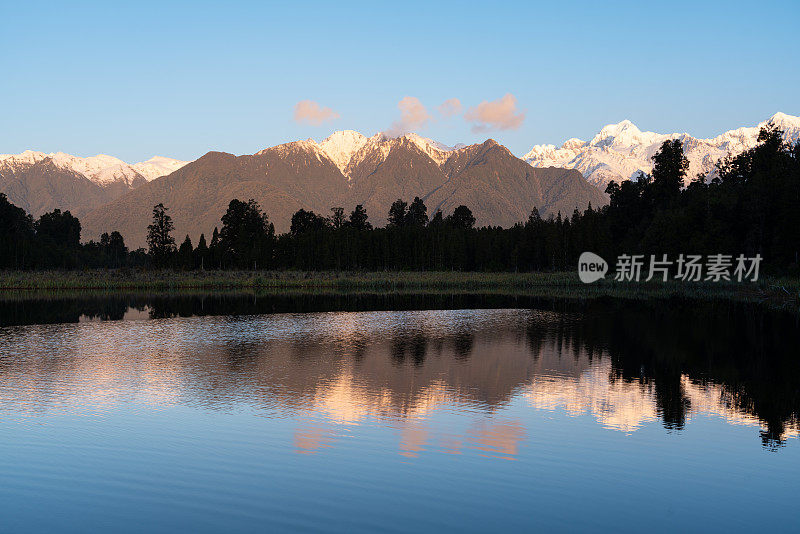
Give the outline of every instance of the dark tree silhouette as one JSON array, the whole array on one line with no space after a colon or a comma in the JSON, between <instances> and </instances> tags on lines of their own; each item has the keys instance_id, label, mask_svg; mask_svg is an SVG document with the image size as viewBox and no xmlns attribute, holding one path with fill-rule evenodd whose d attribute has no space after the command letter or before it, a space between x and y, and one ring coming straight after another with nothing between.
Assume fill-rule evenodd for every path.
<instances>
[{"instance_id":1,"label":"dark tree silhouette","mask_svg":"<svg viewBox=\"0 0 800 534\"><path fill-rule=\"evenodd\" d=\"M680 193L688 167L688 160L685 156L682 142L678 139L665 141L653 157L652 186L655 205L659 207L676 200Z\"/></svg>"},{"instance_id":2,"label":"dark tree silhouette","mask_svg":"<svg viewBox=\"0 0 800 534\"><path fill-rule=\"evenodd\" d=\"M208 261L209 257L209 251L204 234L201 234L198 243L198 245L194 252L194 266L199 269L204 270Z\"/></svg>"},{"instance_id":3,"label":"dark tree silhouette","mask_svg":"<svg viewBox=\"0 0 800 534\"><path fill-rule=\"evenodd\" d=\"M401 227L405 225L407 220L406 214L408 205L405 201L398 199L390 207L388 215L388 224L395 227Z\"/></svg>"},{"instance_id":4,"label":"dark tree silhouette","mask_svg":"<svg viewBox=\"0 0 800 534\"><path fill-rule=\"evenodd\" d=\"M161 202L153 207L153 221L148 227L147 241L149 249L149 254L155 266L160 267L166 267L171 261L176 249L175 241L171 234L174 229L174 225L170 216L166 213L168 209Z\"/></svg>"},{"instance_id":5,"label":"dark tree silhouette","mask_svg":"<svg viewBox=\"0 0 800 534\"><path fill-rule=\"evenodd\" d=\"M476 221L470 209L464 205L460 205L455 209L453 213L449 218L449 222L456 228L465 229L472 229Z\"/></svg>"},{"instance_id":6,"label":"dark tree silhouette","mask_svg":"<svg viewBox=\"0 0 800 534\"><path fill-rule=\"evenodd\" d=\"M239 200L232 200L222 218L223 227L219 234L219 245L223 255L223 262L235 267L244 268L257 268L260 264L261 268L271 267L275 241L274 226L269 221L267 215L262 212L258 203L251 198L247 203Z\"/></svg>"},{"instance_id":7,"label":"dark tree silhouette","mask_svg":"<svg viewBox=\"0 0 800 534\"><path fill-rule=\"evenodd\" d=\"M122 235L117 230L110 233L112 234L105 233L101 235L100 245L108 259L109 266L114 267L119 267L125 264L125 261L128 253L128 249L125 245Z\"/></svg>"},{"instance_id":8,"label":"dark tree silhouette","mask_svg":"<svg viewBox=\"0 0 800 534\"><path fill-rule=\"evenodd\" d=\"M178 249L178 264L182 269L189 270L194 269L194 258L193 247L189 235L187 234L183 242Z\"/></svg>"},{"instance_id":9,"label":"dark tree silhouette","mask_svg":"<svg viewBox=\"0 0 800 534\"><path fill-rule=\"evenodd\" d=\"M34 231L32 217L23 210L9 202L5 194L0 193L0 267L6 268L21 269L30 267L31 262L32 242L34 235Z\"/></svg>"},{"instance_id":10,"label":"dark tree silhouette","mask_svg":"<svg viewBox=\"0 0 800 534\"><path fill-rule=\"evenodd\" d=\"M356 230L372 230L372 225L368 221L368 216L366 211L363 206L359 204L355 208L351 213L348 221L350 226L351 227Z\"/></svg>"},{"instance_id":11,"label":"dark tree silhouette","mask_svg":"<svg viewBox=\"0 0 800 534\"><path fill-rule=\"evenodd\" d=\"M60 209L56 209L52 212L43 214L36 222L35 227L38 236L50 240L54 243L70 248L78 248L80 241L81 223L68 210L62 213Z\"/></svg>"},{"instance_id":12,"label":"dark tree silhouette","mask_svg":"<svg viewBox=\"0 0 800 534\"><path fill-rule=\"evenodd\" d=\"M295 236L315 231L319 231L326 227L329 222L323 217L318 215L311 211L300 209L292 216L290 229L290 233Z\"/></svg>"},{"instance_id":13,"label":"dark tree silhouette","mask_svg":"<svg viewBox=\"0 0 800 534\"><path fill-rule=\"evenodd\" d=\"M410 205L406 214L406 220L408 225L418 227L424 227L428 222L427 208L424 203L419 197L415 197Z\"/></svg>"},{"instance_id":14,"label":"dark tree silhouette","mask_svg":"<svg viewBox=\"0 0 800 534\"><path fill-rule=\"evenodd\" d=\"M211 242L209 248L209 258L212 263L211 266L214 268L221 268L222 251L220 244L218 227L215 227L213 231L212 236Z\"/></svg>"},{"instance_id":15,"label":"dark tree silhouette","mask_svg":"<svg viewBox=\"0 0 800 534\"><path fill-rule=\"evenodd\" d=\"M337 230L341 228L345 223L344 208L340 207L332 207L331 210L330 224L332 228Z\"/></svg>"}]
</instances>

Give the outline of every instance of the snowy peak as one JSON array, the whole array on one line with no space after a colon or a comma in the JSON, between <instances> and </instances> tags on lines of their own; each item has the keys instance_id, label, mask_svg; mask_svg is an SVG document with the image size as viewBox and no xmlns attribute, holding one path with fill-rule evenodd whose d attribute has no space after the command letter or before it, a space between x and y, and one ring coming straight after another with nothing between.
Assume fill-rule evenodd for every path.
<instances>
[{"instance_id":1,"label":"snowy peak","mask_svg":"<svg viewBox=\"0 0 800 534\"><path fill-rule=\"evenodd\" d=\"M465 146L459 145L452 147L414 133L410 133L399 136L392 136L384 132L379 132L370 137L353 130L344 130L334 132L322 141L316 142L312 139L290 142L264 149L256 154L261 154L271 151L277 151L281 153L292 150L301 150L315 154L319 159L326 158L335 164L346 178L350 180L355 169L365 162L376 167L385 161L392 149L403 143L411 143L433 160L438 166L442 166L452 152Z\"/></svg>"},{"instance_id":2,"label":"snowy peak","mask_svg":"<svg viewBox=\"0 0 800 534\"><path fill-rule=\"evenodd\" d=\"M793 116L780 112L773 114L767 122L771 123L775 125L781 129L796 128L800 128L800 117Z\"/></svg>"},{"instance_id":3,"label":"snowy peak","mask_svg":"<svg viewBox=\"0 0 800 534\"><path fill-rule=\"evenodd\" d=\"M643 132L635 125L630 121L626 119L619 123L605 126L600 131L588 144L597 147L614 147L622 149L629 149L635 146L662 142L667 136L651 132Z\"/></svg>"},{"instance_id":4,"label":"snowy peak","mask_svg":"<svg viewBox=\"0 0 800 534\"><path fill-rule=\"evenodd\" d=\"M641 135L641 132L630 120L626 119L616 124L609 124L602 128L596 137L591 141L594 143L610 138L617 138L621 136L635 137Z\"/></svg>"},{"instance_id":5,"label":"snowy peak","mask_svg":"<svg viewBox=\"0 0 800 534\"><path fill-rule=\"evenodd\" d=\"M550 145L536 145L522 158L535 167L556 167L573 168L579 170L589 182L602 188L612 180L618 181L631 178L640 172L652 172L652 157L664 141L671 139L680 139L684 144L684 150L690 165L686 178L687 183L699 174L706 176L712 174L718 161L726 156L738 154L755 146L760 129L770 123L784 131L784 141L795 143L800 139L800 118L782 113L777 113L754 127L743 127L728 131L709 139L697 139L686 133L662 134L641 130L628 120L604 126L588 143L576 138L567 140L560 148Z\"/></svg>"},{"instance_id":6,"label":"snowy peak","mask_svg":"<svg viewBox=\"0 0 800 534\"><path fill-rule=\"evenodd\" d=\"M393 148L404 142L410 142L431 158L439 166L443 165L451 152L460 147L451 147L430 139L411 133L397 137L393 137L383 132L378 132L369 138L354 130L335 131L326 138L318 143L311 139L304 141L296 141L262 150L259 154L267 151L276 150L283 151L295 149L300 149L312 152L316 152L319 157L328 157L349 180L354 169L366 161L375 166L379 165L386 159Z\"/></svg>"},{"instance_id":7,"label":"snowy peak","mask_svg":"<svg viewBox=\"0 0 800 534\"><path fill-rule=\"evenodd\" d=\"M410 133L403 136L417 146L421 150L428 155L440 166L446 161L450 154L456 148L447 146L441 143L420 136L414 133Z\"/></svg>"},{"instance_id":8,"label":"snowy peak","mask_svg":"<svg viewBox=\"0 0 800 534\"><path fill-rule=\"evenodd\" d=\"M85 158L74 156L61 152L49 156L58 168L71 170L86 177L99 185L104 186L117 182L121 182L129 186L133 186L134 181L141 176L137 171L120 159L102 154Z\"/></svg>"},{"instance_id":9,"label":"snowy peak","mask_svg":"<svg viewBox=\"0 0 800 534\"><path fill-rule=\"evenodd\" d=\"M583 146L586 143L580 139L576 138L571 138L564 142L561 148L566 149L576 149Z\"/></svg>"},{"instance_id":10,"label":"snowy peak","mask_svg":"<svg viewBox=\"0 0 800 534\"><path fill-rule=\"evenodd\" d=\"M151 181L162 176L168 175L186 165L189 162L162 156L154 156L148 160L134 164L132 167L148 181Z\"/></svg>"},{"instance_id":11,"label":"snowy peak","mask_svg":"<svg viewBox=\"0 0 800 534\"><path fill-rule=\"evenodd\" d=\"M364 141L363 145L357 151L353 153L343 172L348 179L351 179L354 170L365 162L369 162L372 167L375 168L386 160L391 150L391 139L381 132L379 132Z\"/></svg>"},{"instance_id":12,"label":"snowy peak","mask_svg":"<svg viewBox=\"0 0 800 534\"><path fill-rule=\"evenodd\" d=\"M47 158L49 156L43 153L30 150L26 150L19 154L0 154L0 164L3 164L11 166L26 165L32 165Z\"/></svg>"},{"instance_id":13,"label":"snowy peak","mask_svg":"<svg viewBox=\"0 0 800 534\"><path fill-rule=\"evenodd\" d=\"M122 184L128 187L135 187L137 181L150 181L178 169L188 162L173 159L160 156L156 156L147 161L131 165L115 157L102 154L84 158L60 152L47 154L30 150L26 150L20 154L0 154L0 164L14 168L33 165L49 159L56 167L74 172L103 187L115 184Z\"/></svg>"},{"instance_id":14,"label":"snowy peak","mask_svg":"<svg viewBox=\"0 0 800 534\"><path fill-rule=\"evenodd\" d=\"M335 132L318 144L320 147L344 174L351 159L366 143L368 138L359 132L351 130L345 130Z\"/></svg>"}]
</instances>

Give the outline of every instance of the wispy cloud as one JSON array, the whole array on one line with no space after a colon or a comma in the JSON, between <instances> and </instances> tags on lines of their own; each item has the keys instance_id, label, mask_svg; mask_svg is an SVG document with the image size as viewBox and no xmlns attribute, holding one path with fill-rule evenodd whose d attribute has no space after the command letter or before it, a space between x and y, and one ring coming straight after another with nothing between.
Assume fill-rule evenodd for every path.
<instances>
[{"instance_id":1,"label":"wispy cloud","mask_svg":"<svg viewBox=\"0 0 800 534\"><path fill-rule=\"evenodd\" d=\"M397 121L395 121L386 133L391 136L399 136L409 132L423 128L432 118L425 107L418 98L407 96L400 100L397 106L401 112L401 118Z\"/></svg>"},{"instance_id":2,"label":"wispy cloud","mask_svg":"<svg viewBox=\"0 0 800 534\"><path fill-rule=\"evenodd\" d=\"M309 100L298 101L295 107L294 114L294 120L299 123L304 123L318 126L325 122L339 118L339 114L328 107L322 107L319 103Z\"/></svg>"},{"instance_id":3,"label":"wispy cloud","mask_svg":"<svg viewBox=\"0 0 800 534\"><path fill-rule=\"evenodd\" d=\"M516 99L510 92L500 99L493 101L483 101L477 106L468 110L464 116L466 121L472 123L472 132L483 132L493 130L509 130L518 129L524 121L525 117L524 113L517 110L516 103Z\"/></svg>"},{"instance_id":4,"label":"wispy cloud","mask_svg":"<svg viewBox=\"0 0 800 534\"><path fill-rule=\"evenodd\" d=\"M462 104L458 98L450 98L441 104L438 108L439 114L446 118L448 118L460 114L462 110Z\"/></svg>"}]
</instances>

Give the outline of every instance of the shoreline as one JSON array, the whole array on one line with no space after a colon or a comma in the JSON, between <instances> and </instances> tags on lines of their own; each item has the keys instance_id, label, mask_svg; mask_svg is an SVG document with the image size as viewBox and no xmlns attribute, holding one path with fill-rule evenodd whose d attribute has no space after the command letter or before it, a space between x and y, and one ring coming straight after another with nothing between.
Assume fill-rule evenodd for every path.
<instances>
[{"instance_id":1,"label":"shoreline","mask_svg":"<svg viewBox=\"0 0 800 534\"><path fill-rule=\"evenodd\" d=\"M590 285L580 282L575 272L492 273L443 271L435 272L404 271L365 272L247 271L142 271L123 269L115 270L0 272L0 299L22 294L91 292L96 293L143 292L167 293L188 291L201 292L251 291L262 294L302 294L443 293L517 295L576 299L606 298L653 299L680 298L762 302L785 306L800 303L800 278L791 277L779 278L765 277L755 283L720 282L618 282L606 278Z\"/></svg>"}]
</instances>

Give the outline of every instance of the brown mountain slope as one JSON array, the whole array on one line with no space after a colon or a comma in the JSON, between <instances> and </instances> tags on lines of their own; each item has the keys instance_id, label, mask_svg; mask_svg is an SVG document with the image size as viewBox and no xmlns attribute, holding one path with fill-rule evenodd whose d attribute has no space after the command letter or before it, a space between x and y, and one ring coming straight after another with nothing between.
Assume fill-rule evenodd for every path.
<instances>
[{"instance_id":1,"label":"brown mountain slope","mask_svg":"<svg viewBox=\"0 0 800 534\"><path fill-rule=\"evenodd\" d=\"M116 229L121 232L131 247L145 246L146 228L150 221L153 206L160 202L169 208L175 224L174 234L179 242L187 233L195 244L201 233L205 233L208 240L214 227L218 225L231 199L255 199L262 205L279 232L288 230L291 214L302 208L320 211L346 187L346 179L330 160L320 157L301 143L294 143L264 150L255 155L235 156L225 153L211 152L165 177L157 179L90 213L85 219L85 237Z\"/></svg>"},{"instance_id":2,"label":"brown mountain slope","mask_svg":"<svg viewBox=\"0 0 800 534\"><path fill-rule=\"evenodd\" d=\"M582 174L576 169L568 169L555 167L547 168L534 168L541 182L544 193L544 205L539 210L541 214L546 215L560 213L565 216L571 216L576 208L583 212L589 202L596 209L608 203L608 197L599 189L585 180Z\"/></svg>"},{"instance_id":3,"label":"brown mountain slope","mask_svg":"<svg viewBox=\"0 0 800 534\"><path fill-rule=\"evenodd\" d=\"M475 216L477 225L498 225L506 227L526 219L533 207L543 208L545 196L538 171L515 157L504 147L491 140L480 145L476 145L457 151L443 166L449 178L448 182L431 196L429 204L434 210L438 208L447 214L460 204L470 206Z\"/></svg>"},{"instance_id":4,"label":"brown mountain slope","mask_svg":"<svg viewBox=\"0 0 800 534\"><path fill-rule=\"evenodd\" d=\"M144 246L153 205L163 201L174 219L176 241L188 233L195 244L201 232L208 238L232 198L257 200L280 232L288 231L292 213L303 207L328 216L331 207L340 206L349 212L358 204L364 204L374 226L384 225L390 204L399 198L409 201L418 196L424 199L432 216L438 208L446 214L462 203L471 208L479 225L509 226L526 219L535 206L545 216L560 211L567 216L576 208L583 209L590 203L598 207L606 202L603 194L585 182L579 172L574 170L533 168L493 140L457 150L435 154L436 159L407 137L388 139L376 136L353 156L346 169L349 180L314 141L300 141L266 149L252 156L241 156L212 152L167 176L155 180L90 213L84 219L84 239L106 231L119 230L131 247Z\"/></svg>"},{"instance_id":5,"label":"brown mountain slope","mask_svg":"<svg viewBox=\"0 0 800 534\"><path fill-rule=\"evenodd\" d=\"M32 164L13 166L0 164L0 192L5 193L11 202L24 209L35 217L57 208L63 211L69 210L75 215L80 217L92 210L109 202L123 192L113 189L104 189L87 178L73 171L58 167L48 158Z\"/></svg>"},{"instance_id":6,"label":"brown mountain slope","mask_svg":"<svg viewBox=\"0 0 800 534\"><path fill-rule=\"evenodd\" d=\"M447 182L447 177L435 162L416 145L405 138L399 138L389 141L390 151L383 162L376 162L376 156L370 157L350 171L350 189L344 192L341 203L347 210L351 210L358 204L364 204L373 225L385 225L389 207L398 198L410 201L416 196L424 198Z\"/></svg>"},{"instance_id":7,"label":"brown mountain slope","mask_svg":"<svg viewBox=\"0 0 800 534\"><path fill-rule=\"evenodd\" d=\"M578 171L553 168L534 168L516 157L503 146L490 139L480 145L476 145L457 151L442 166L449 179L441 188L431 194L427 201L432 212L439 208L447 214L461 204L469 206L474 214L478 225L498 225L507 227L527 218L534 206L543 216L554 215L559 211L569 215L576 207L582 210L591 202L595 207L606 203L604 195L586 182Z\"/></svg>"},{"instance_id":8,"label":"brown mountain slope","mask_svg":"<svg viewBox=\"0 0 800 534\"><path fill-rule=\"evenodd\" d=\"M473 211L478 225L510 226L527 218L534 206L545 216L558 213L571 214L575 208L585 209L588 203L598 206L605 203L604 195L597 189L586 183L578 171L551 168L536 169L516 157L507 149L493 140L453 151L441 167L415 144L404 138L391 140L391 150L382 163L375 164L375 157L367 157L365 163L351 170L351 188L342 203L348 210L360 203L365 205L373 224L385 225L388 208L395 199L411 200L416 195L425 201L431 216L437 209L449 214L459 205L466 205Z\"/></svg>"}]
</instances>

